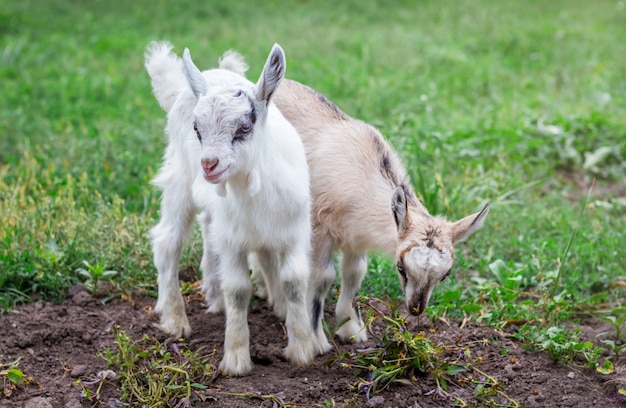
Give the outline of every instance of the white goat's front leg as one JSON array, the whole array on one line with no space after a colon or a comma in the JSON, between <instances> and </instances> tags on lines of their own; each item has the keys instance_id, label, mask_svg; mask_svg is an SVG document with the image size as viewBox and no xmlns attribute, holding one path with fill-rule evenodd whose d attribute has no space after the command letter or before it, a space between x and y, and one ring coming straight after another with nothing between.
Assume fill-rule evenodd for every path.
<instances>
[{"instance_id":1,"label":"white goat's front leg","mask_svg":"<svg viewBox=\"0 0 626 408\"><path fill-rule=\"evenodd\" d=\"M161 217L159 222L151 231L154 262L158 272L158 299L154 310L161 315L160 324L163 331L176 337L188 337L192 332L186 315L184 301L180 291L178 266L183 244L191 226L195 210L192 205L191 199L184 185L177 188L164 189L161 204Z\"/></svg>"},{"instance_id":2,"label":"white goat's front leg","mask_svg":"<svg viewBox=\"0 0 626 408\"><path fill-rule=\"evenodd\" d=\"M321 237L316 237L313 241L313 251L311 265L311 275L309 286L309 305L311 312L311 320L315 338L316 346L316 352L321 355L330 351L332 347L324 331L323 322L325 300L334 283L336 275L333 260L333 253L332 240Z\"/></svg>"},{"instance_id":3,"label":"white goat's front leg","mask_svg":"<svg viewBox=\"0 0 626 408\"><path fill-rule=\"evenodd\" d=\"M201 262L201 267L203 280L202 285L202 290L205 295L205 301L208 307L207 311L214 314L221 313L224 309L224 300L221 285L220 275L218 270L219 266L219 256L213 248L210 233L210 226L211 218L208 212L204 211L198 218L202 234L203 244L203 254Z\"/></svg>"},{"instance_id":4,"label":"white goat's front leg","mask_svg":"<svg viewBox=\"0 0 626 408\"><path fill-rule=\"evenodd\" d=\"M247 256L245 252L238 252L234 250L227 249L221 251L220 266L219 268L222 282L222 288L224 296L226 316L226 323L224 349L224 355L219 367L223 374L233 376L242 376L251 372L252 368L249 346L249 331L247 317L249 302L251 294L251 284L248 272Z\"/></svg>"},{"instance_id":5,"label":"white goat's front leg","mask_svg":"<svg viewBox=\"0 0 626 408\"><path fill-rule=\"evenodd\" d=\"M350 318L342 324L336 332L340 339L347 342L362 342L367 340L367 334L359 310L353 303L353 298L358 296L362 281L367 270L367 258L365 254L361 253L352 253L345 251L343 255L341 275L342 281L340 294L336 306L336 320L338 323Z\"/></svg>"},{"instance_id":6,"label":"white goat's front leg","mask_svg":"<svg viewBox=\"0 0 626 408\"><path fill-rule=\"evenodd\" d=\"M288 248L284 256L284 261L280 271L280 282L286 303L286 324L288 336L288 344L285 350L285 356L297 366L303 366L311 363L315 355L315 342L311 325L311 319L307 304L307 282L310 276L308 250L309 242L302 242L297 246Z\"/></svg>"},{"instance_id":7,"label":"white goat's front leg","mask_svg":"<svg viewBox=\"0 0 626 408\"><path fill-rule=\"evenodd\" d=\"M280 254L275 251L264 249L256 251L254 258L255 267L258 272L256 278L257 288L263 287L267 298L268 304L273 307L274 314L284 322L287 312L287 306L284 292L280 281L279 274L281 261ZM258 284L263 281L262 287ZM256 280L253 276L253 282Z\"/></svg>"}]
</instances>

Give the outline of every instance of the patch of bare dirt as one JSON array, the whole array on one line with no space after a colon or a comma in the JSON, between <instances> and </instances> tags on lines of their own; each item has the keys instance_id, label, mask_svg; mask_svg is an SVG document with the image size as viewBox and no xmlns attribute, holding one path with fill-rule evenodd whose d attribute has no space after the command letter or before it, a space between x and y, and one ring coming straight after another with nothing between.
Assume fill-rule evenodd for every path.
<instances>
[{"instance_id":1,"label":"patch of bare dirt","mask_svg":"<svg viewBox=\"0 0 626 408\"><path fill-rule=\"evenodd\" d=\"M155 299L127 301L119 300L103 305L79 287L70 291L66 300L58 305L42 302L20 306L16 312L0 315L0 362L6 363L22 356L19 368L37 383L19 389L9 398L0 397L0 407L76 408L90 406L80 399L80 389L75 383L78 377L87 381L106 368L105 361L95 355L104 346L113 344L114 336L110 329L117 324L136 340L146 334L165 340L164 335L154 326L158 319L151 311ZM251 352L255 364L253 374L242 378L218 377L210 388L235 393L255 393L280 395L284 402L303 407L321 406L372 407L444 407L453 405L433 392L436 385L431 375L419 377L409 385L393 385L369 400L352 388L356 380L352 371L335 366L328 368L324 364L329 356L319 356L311 367L297 369L283 358L282 351L287 341L284 327L266 306L252 306L249 315L251 338ZM481 369L505 384L504 391L523 407L626 407L626 398L617 393L617 384L624 385L625 372L604 375L579 366L554 363L543 353L527 352L506 333L480 326L459 327L461 322L421 322L423 326L418 328L416 319L411 319L412 331L425 330L432 340L446 343L463 342L469 344L473 357L482 357ZM225 317L206 314L201 300L192 298L187 309L194 334L187 340L191 348L222 349ZM218 395L217 401L195 402L194 407L238 407L271 406L271 401L232 396ZM450 384L450 392L459 392L471 406L481 406L481 402L454 384ZM107 398L116 398L114 387L107 387L103 395ZM589 328L589 335L593 336L594 328Z\"/></svg>"},{"instance_id":2,"label":"patch of bare dirt","mask_svg":"<svg viewBox=\"0 0 626 408\"><path fill-rule=\"evenodd\" d=\"M566 197L573 202L577 202L586 197L590 189L593 197L600 199L619 200L626 200L626 186L625 182L605 180L594 180L592 176L582 172L568 171L562 169L558 171L558 179L565 183L571 187L567 193Z\"/></svg>"}]
</instances>

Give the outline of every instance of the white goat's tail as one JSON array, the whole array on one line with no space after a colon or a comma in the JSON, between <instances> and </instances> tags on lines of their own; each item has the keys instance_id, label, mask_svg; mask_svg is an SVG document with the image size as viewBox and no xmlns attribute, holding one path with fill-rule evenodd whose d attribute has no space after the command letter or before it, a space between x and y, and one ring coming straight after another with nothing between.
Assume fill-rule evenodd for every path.
<instances>
[{"instance_id":1,"label":"white goat's tail","mask_svg":"<svg viewBox=\"0 0 626 408\"><path fill-rule=\"evenodd\" d=\"M245 77L245 74L249 67L245 61L244 57L240 54L232 50L230 50L225 52L223 56L219 60L219 68L232 71L240 75Z\"/></svg>"},{"instance_id":2,"label":"white goat's tail","mask_svg":"<svg viewBox=\"0 0 626 408\"><path fill-rule=\"evenodd\" d=\"M154 94L160 106L167 112L171 109L179 94L188 87L183 71L183 65L182 60L171 51L173 47L169 42L151 42L146 49L145 58L145 67L151 79L151 83Z\"/></svg>"}]
</instances>

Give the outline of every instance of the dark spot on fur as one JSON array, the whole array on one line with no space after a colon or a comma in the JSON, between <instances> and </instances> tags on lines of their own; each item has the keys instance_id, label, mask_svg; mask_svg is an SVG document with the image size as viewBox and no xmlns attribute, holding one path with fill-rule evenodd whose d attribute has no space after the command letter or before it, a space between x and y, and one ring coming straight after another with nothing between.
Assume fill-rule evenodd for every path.
<instances>
[{"instance_id":1,"label":"dark spot on fur","mask_svg":"<svg viewBox=\"0 0 626 408\"><path fill-rule=\"evenodd\" d=\"M397 261L397 270L400 276L403 289L404 290L405 285L406 287L407 277L406 270L403 259L401 259Z\"/></svg>"},{"instance_id":2,"label":"dark spot on fur","mask_svg":"<svg viewBox=\"0 0 626 408\"><path fill-rule=\"evenodd\" d=\"M343 111L327 98L322 94L307 86L303 85L303 88L308 92L317 98L320 103L325 106L328 112L331 113L334 118L340 120L349 120L349 118Z\"/></svg>"},{"instance_id":3,"label":"dark spot on fur","mask_svg":"<svg viewBox=\"0 0 626 408\"><path fill-rule=\"evenodd\" d=\"M245 94L247 98L250 105L250 111L240 120L234 136L232 140L232 144L246 141L252 134L253 129L255 124L257 120L257 111L256 106L254 102L249 95Z\"/></svg>"},{"instance_id":4,"label":"dark spot on fur","mask_svg":"<svg viewBox=\"0 0 626 408\"><path fill-rule=\"evenodd\" d=\"M229 293L230 300L234 307L236 309L240 311L243 310L247 310L250 298L250 291L245 289L240 289Z\"/></svg>"},{"instance_id":5,"label":"dark spot on fur","mask_svg":"<svg viewBox=\"0 0 626 408\"><path fill-rule=\"evenodd\" d=\"M303 288L300 282L294 281L284 281L282 285L285 296L288 302L295 303L300 303L303 298L302 294Z\"/></svg>"},{"instance_id":6,"label":"dark spot on fur","mask_svg":"<svg viewBox=\"0 0 626 408\"><path fill-rule=\"evenodd\" d=\"M316 297L313 301L312 314L312 326L315 332L318 328L319 322L321 317L322 307L322 303L320 299Z\"/></svg>"},{"instance_id":7,"label":"dark spot on fur","mask_svg":"<svg viewBox=\"0 0 626 408\"><path fill-rule=\"evenodd\" d=\"M353 298L353 308L355 312L358 319L361 319L360 309L357 300L359 293L357 289Z\"/></svg>"},{"instance_id":8,"label":"dark spot on fur","mask_svg":"<svg viewBox=\"0 0 626 408\"><path fill-rule=\"evenodd\" d=\"M400 186L402 187L408 203L417 204L417 199L409 182L407 177L403 172L401 164L396 156L394 151L387 144L379 133L372 131L371 134L371 141L377 153L379 163L378 163L380 171L383 176L393 188Z\"/></svg>"},{"instance_id":9,"label":"dark spot on fur","mask_svg":"<svg viewBox=\"0 0 626 408\"><path fill-rule=\"evenodd\" d=\"M423 239L426 244L428 248L433 248L439 250L441 249L435 246L435 241L437 237L441 235L441 231L440 228L436 227L430 227L425 231L425 235Z\"/></svg>"},{"instance_id":10,"label":"dark spot on fur","mask_svg":"<svg viewBox=\"0 0 626 408\"><path fill-rule=\"evenodd\" d=\"M341 111L338 107L322 94L316 92L317 94L318 99L328 110L329 111L333 113L333 115L336 119L343 120L347 120L347 117L344 112Z\"/></svg>"}]
</instances>

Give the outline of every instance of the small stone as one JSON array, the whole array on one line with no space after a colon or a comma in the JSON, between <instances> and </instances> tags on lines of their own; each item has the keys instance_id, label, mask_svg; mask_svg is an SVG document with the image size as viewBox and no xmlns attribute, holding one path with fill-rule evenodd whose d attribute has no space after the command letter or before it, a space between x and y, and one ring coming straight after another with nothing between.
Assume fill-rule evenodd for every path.
<instances>
[{"instance_id":1,"label":"small stone","mask_svg":"<svg viewBox=\"0 0 626 408\"><path fill-rule=\"evenodd\" d=\"M51 399L42 397L36 397L28 400L22 404L22 407L27 408L53 408L53 403L52 405Z\"/></svg>"},{"instance_id":2,"label":"small stone","mask_svg":"<svg viewBox=\"0 0 626 408\"><path fill-rule=\"evenodd\" d=\"M371 408L376 408L383 407L384 405L384 397L380 396L374 396L367 401L366 406L366 407Z\"/></svg>"},{"instance_id":3,"label":"small stone","mask_svg":"<svg viewBox=\"0 0 626 408\"><path fill-rule=\"evenodd\" d=\"M567 375L568 378L570 379L574 379L576 375L575 374L573 371L570 371Z\"/></svg>"},{"instance_id":4,"label":"small stone","mask_svg":"<svg viewBox=\"0 0 626 408\"><path fill-rule=\"evenodd\" d=\"M76 378L83 376L84 376L87 371L87 365L75 365L70 374L71 377Z\"/></svg>"},{"instance_id":5,"label":"small stone","mask_svg":"<svg viewBox=\"0 0 626 408\"><path fill-rule=\"evenodd\" d=\"M318 399L321 395L321 391L317 387L311 386L309 389L309 396L313 399Z\"/></svg>"},{"instance_id":6,"label":"small stone","mask_svg":"<svg viewBox=\"0 0 626 408\"><path fill-rule=\"evenodd\" d=\"M70 399L69 402L68 400L64 406L64 408L82 408L82 405L79 400L75 399Z\"/></svg>"},{"instance_id":7,"label":"small stone","mask_svg":"<svg viewBox=\"0 0 626 408\"><path fill-rule=\"evenodd\" d=\"M82 291L77 293L72 297L72 302L78 306L85 306L89 303L90 303L92 299L91 295L87 292Z\"/></svg>"}]
</instances>

